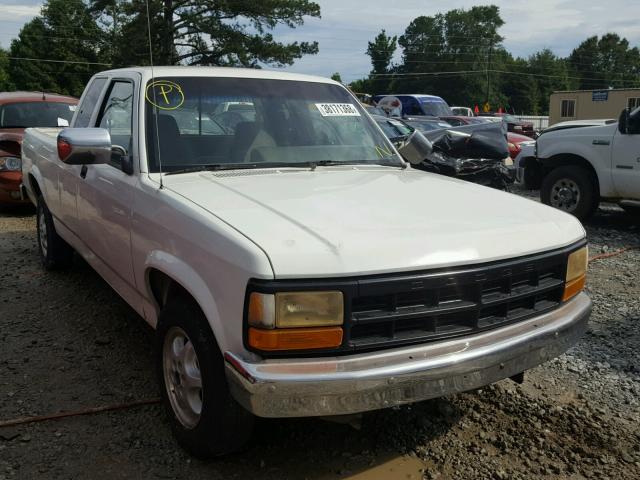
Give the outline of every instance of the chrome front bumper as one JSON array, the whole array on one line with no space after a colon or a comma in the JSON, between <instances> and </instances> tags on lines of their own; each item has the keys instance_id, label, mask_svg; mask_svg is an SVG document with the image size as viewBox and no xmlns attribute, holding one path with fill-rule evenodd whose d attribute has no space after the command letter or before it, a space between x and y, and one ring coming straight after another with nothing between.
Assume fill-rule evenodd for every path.
<instances>
[{"instance_id":1,"label":"chrome front bumper","mask_svg":"<svg viewBox=\"0 0 640 480\"><path fill-rule=\"evenodd\" d=\"M560 355L577 342L586 329L592 301L584 292L574 298L554 311L522 322L471 336L422 345L340 357L272 360L249 362L230 352L225 353L226 373L233 397L246 409L261 417L297 417L351 414L419 401L477 388L515 375Z\"/></svg>"}]
</instances>

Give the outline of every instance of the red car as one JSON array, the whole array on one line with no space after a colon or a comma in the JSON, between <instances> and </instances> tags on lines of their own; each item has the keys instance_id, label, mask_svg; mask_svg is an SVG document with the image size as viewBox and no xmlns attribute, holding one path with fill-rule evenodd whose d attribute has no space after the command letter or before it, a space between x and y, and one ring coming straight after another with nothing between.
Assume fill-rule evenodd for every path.
<instances>
[{"instance_id":1,"label":"red car","mask_svg":"<svg viewBox=\"0 0 640 480\"><path fill-rule=\"evenodd\" d=\"M508 127L508 131L534 138L535 132L533 123L529 122L522 121L510 114L502 113L494 113L492 114L482 114L482 116L493 117L498 117L502 118L502 121L506 123Z\"/></svg>"},{"instance_id":2,"label":"red car","mask_svg":"<svg viewBox=\"0 0 640 480\"><path fill-rule=\"evenodd\" d=\"M473 124L483 123L484 121L480 119L480 117L456 116L443 116L439 118L449 123L454 127Z\"/></svg>"},{"instance_id":3,"label":"red car","mask_svg":"<svg viewBox=\"0 0 640 480\"><path fill-rule=\"evenodd\" d=\"M78 100L72 97L39 92L0 92L0 206L11 204L25 204L29 203L28 199L22 197L20 186L22 181L21 160L21 145L25 128L34 127L49 127L68 126L73 116Z\"/></svg>"},{"instance_id":4,"label":"red car","mask_svg":"<svg viewBox=\"0 0 640 480\"><path fill-rule=\"evenodd\" d=\"M530 142L534 141L530 137L511 132L507 132L507 138L510 156L513 160L517 157L521 150L520 144L523 142Z\"/></svg>"}]
</instances>

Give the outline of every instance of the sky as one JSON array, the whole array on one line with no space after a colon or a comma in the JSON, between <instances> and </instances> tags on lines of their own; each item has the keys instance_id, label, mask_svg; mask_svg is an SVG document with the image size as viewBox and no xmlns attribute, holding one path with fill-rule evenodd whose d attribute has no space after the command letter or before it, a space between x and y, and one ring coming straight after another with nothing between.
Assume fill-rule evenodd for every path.
<instances>
[{"instance_id":1,"label":"sky","mask_svg":"<svg viewBox=\"0 0 640 480\"><path fill-rule=\"evenodd\" d=\"M527 56L544 48L549 48L558 55L566 56L583 40L590 36L613 32L625 37L635 46L640 46L640 0L411 0L314 0L321 5L322 19L307 19L304 25L295 29L277 28L274 36L280 41L319 41L319 55L306 56L284 70L326 76L339 71L343 81L348 82L366 76L371 68L369 57L365 53L368 44L383 27L391 35L401 35L412 20L421 15L432 15L455 8L469 8L475 5L497 4L505 24L498 32L503 36L506 49L516 56ZM42 0L0 0L0 45L6 48L18 33L22 25L38 14ZM400 60L399 49L395 60Z\"/></svg>"}]
</instances>

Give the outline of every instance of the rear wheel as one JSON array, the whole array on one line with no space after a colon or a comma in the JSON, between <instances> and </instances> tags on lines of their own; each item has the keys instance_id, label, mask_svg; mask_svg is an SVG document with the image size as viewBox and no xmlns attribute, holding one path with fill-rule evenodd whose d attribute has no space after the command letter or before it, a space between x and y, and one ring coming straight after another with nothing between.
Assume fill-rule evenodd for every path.
<instances>
[{"instance_id":1,"label":"rear wheel","mask_svg":"<svg viewBox=\"0 0 640 480\"><path fill-rule=\"evenodd\" d=\"M179 444L193 455L202 458L209 458L234 452L242 448L249 440L253 429L254 417L240 406L231 396L226 379L223 358L204 315L191 299L181 298L169 302L160 315L157 337L158 374L162 397L170 418L173 432Z\"/></svg>"},{"instance_id":2,"label":"rear wheel","mask_svg":"<svg viewBox=\"0 0 640 480\"><path fill-rule=\"evenodd\" d=\"M569 165L555 168L543 179L541 189L541 202L572 214L582 220L592 215L597 208L599 201L596 182L591 173L582 167Z\"/></svg>"},{"instance_id":3,"label":"rear wheel","mask_svg":"<svg viewBox=\"0 0 640 480\"><path fill-rule=\"evenodd\" d=\"M37 224L38 248L43 266L48 270L58 270L67 268L71 265L73 258L73 248L63 240L56 232L52 216L41 195L37 202L37 213L36 211Z\"/></svg>"}]
</instances>

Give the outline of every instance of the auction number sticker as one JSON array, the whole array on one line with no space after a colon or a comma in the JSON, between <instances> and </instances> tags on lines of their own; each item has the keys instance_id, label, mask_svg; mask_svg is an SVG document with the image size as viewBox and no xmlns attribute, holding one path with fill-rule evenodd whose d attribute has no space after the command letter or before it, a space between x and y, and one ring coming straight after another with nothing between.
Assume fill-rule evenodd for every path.
<instances>
[{"instance_id":1,"label":"auction number sticker","mask_svg":"<svg viewBox=\"0 0 640 480\"><path fill-rule=\"evenodd\" d=\"M348 116L360 116L360 114L357 110L353 104L347 103L318 103L315 104L321 115L325 117Z\"/></svg>"}]
</instances>

